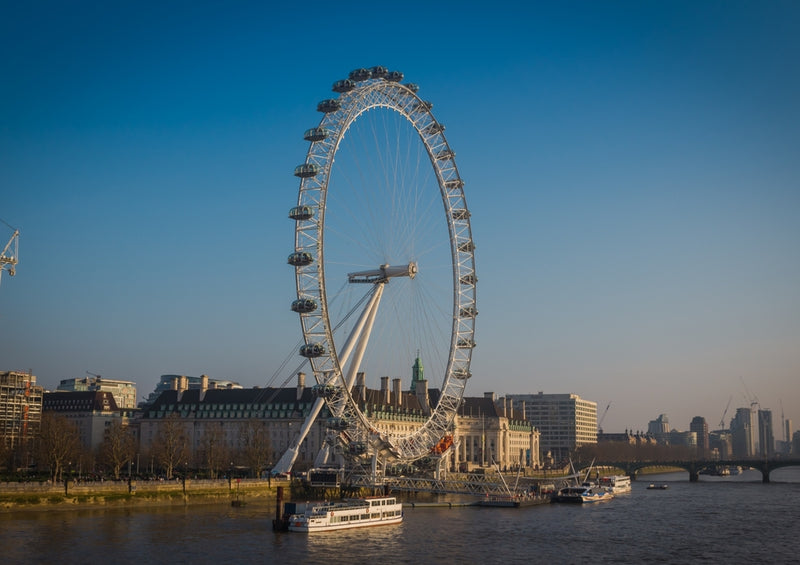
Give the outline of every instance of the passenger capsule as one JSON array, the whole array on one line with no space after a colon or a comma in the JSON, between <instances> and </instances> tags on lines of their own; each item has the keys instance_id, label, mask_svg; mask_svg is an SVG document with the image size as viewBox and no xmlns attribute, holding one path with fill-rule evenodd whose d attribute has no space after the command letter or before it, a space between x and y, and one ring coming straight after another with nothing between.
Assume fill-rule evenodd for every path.
<instances>
[{"instance_id":1,"label":"passenger capsule","mask_svg":"<svg viewBox=\"0 0 800 565\"><path fill-rule=\"evenodd\" d=\"M453 376L460 379L467 379L471 377L471 373L465 369L463 368L453 369Z\"/></svg>"},{"instance_id":2,"label":"passenger capsule","mask_svg":"<svg viewBox=\"0 0 800 565\"><path fill-rule=\"evenodd\" d=\"M365 442L356 441L358 442L353 442L349 444L349 450L351 454L358 455L365 453L367 449Z\"/></svg>"},{"instance_id":3,"label":"passenger capsule","mask_svg":"<svg viewBox=\"0 0 800 565\"><path fill-rule=\"evenodd\" d=\"M368 69L364 68L360 68L354 70L349 73L349 77L350 79L358 82L367 80L372 78L372 72Z\"/></svg>"},{"instance_id":4,"label":"passenger capsule","mask_svg":"<svg viewBox=\"0 0 800 565\"><path fill-rule=\"evenodd\" d=\"M313 358L321 356L325 354L325 349L324 345L317 343L312 343L308 344L305 344L300 347L299 354L304 357L309 358Z\"/></svg>"},{"instance_id":5,"label":"passenger capsule","mask_svg":"<svg viewBox=\"0 0 800 565\"><path fill-rule=\"evenodd\" d=\"M381 66L375 66L370 69L371 74L372 78L385 78L388 74L388 68Z\"/></svg>"},{"instance_id":6,"label":"passenger capsule","mask_svg":"<svg viewBox=\"0 0 800 565\"><path fill-rule=\"evenodd\" d=\"M405 86L410 90L415 93L417 93L419 90L419 85L418 85L414 83L407 83Z\"/></svg>"},{"instance_id":7,"label":"passenger capsule","mask_svg":"<svg viewBox=\"0 0 800 565\"><path fill-rule=\"evenodd\" d=\"M454 220L466 220L471 216L470 212L466 209L453 209L451 214Z\"/></svg>"},{"instance_id":8,"label":"passenger capsule","mask_svg":"<svg viewBox=\"0 0 800 565\"><path fill-rule=\"evenodd\" d=\"M321 141L327 138L332 132L326 128L312 128L305 131L303 136L306 141L312 142L316 142Z\"/></svg>"},{"instance_id":9,"label":"passenger capsule","mask_svg":"<svg viewBox=\"0 0 800 565\"><path fill-rule=\"evenodd\" d=\"M442 132L445 130L445 126L438 122L434 122L422 130L428 134L437 134Z\"/></svg>"},{"instance_id":10,"label":"passenger capsule","mask_svg":"<svg viewBox=\"0 0 800 565\"><path fill-rule=\"evenodd\" d=\"M473 318L478 315L477 309L473 306L468 306L460 309L459 313L460 317L465 318Z\"/></svg>"},{"instance_id":11,"label":"passenger capsule","mask_svg":"<svg viewBox=\"0 0 800 565\"><path fill-rule=\"evenodd\" d=\"M296 267L309 265L309 264L313 263L313 257L310 253L306 252L294 252L288 256L287 263Z\"/></svg>"},{"instance_id":12,"label":"passenger capsule","mask_svg":"<svg viewBox=\"0 0 800 565\"><path fill-rule=\"evenodd\" d=\"M348 422L345 418L337 417L331 417L326 420L325 425L327 428L340 431L345 431L348 427Z\"/></svg>"},{"instance_id":13,"label":"passenger capsule","mask_svg":"<svg viewBox=\"0 0 800 565\"><path fill-rule=\"evenodd\" d=\"M309 206L303 205L301 206L296 206L290 209L289 216L290 219L299 221L302 220L308 220L314 216L313 209Z\"/></svg>"},{"instance_id":14,"label":"passenger capsule","mask_svg":"<svg viewBox=\"0 0 800 565\"><path fill-rule=\"evenodd\" d=\"M343 79L335 82L332 87L333 92L342 93L348 92L356 88L356 82L350 79Z\"/></svg>"},{"instance_id":15,"label":"passenger capsule","mask_svg":"<svg viewBox=\"0 0 800 565\"><path fill-rule=\"evenodd\" d=\"M388 74L384 77L387 81L394 82L399 82L403 80L404 76L402 72L398 71L391 71L387 73Z\"/></svg>"},{"instance_id":16,"label":"passenger capsule","mask_svg":"<svg viewBox=\"0 0 800 565\"><path fill-rule=\"evenodd\" d=\"M461 277L460 278L460 283L463 285L474 285L477 281L477 277L473 274L468 274Z\"/></svg>"},{"instance_id":17,"label":"passenger capsule","mask_svg":"<svg viewBox=\"0 0 800 565\"><path fill-rule=\"evenodd\" d=\"M291 310L297 313L303 314L312 312L317 309L317 302L312 299L305 298L303 299L298 299L293 301L291 305Z\"/></svg>"},{"instance_id":18,"label":"passenger capsule","mask_svg":"<svg viewBox=\"0 0 800 565\"><path fill-rule=\"evenodd\" d=\"M320 172L321 168L317 164L311 163L305 163L297 166L294 170L294 176L301 178L308 178L316 176Z\"/></svg>"},{"instance_id":19,"label":"passenger capsule","mask_svg":"<svg viewBox=\"0 0 800 565\"><path fill-rule=\"evenodd\" d=\"M474 251L475 247L474 242L470 240L470 241L465 242L458 245L458 250L462 252L470 252Z\"/></svg>"},{"instance_id":20,"label":"passenger capsule","mask_svg":"<svg viewBox=\"0 0 800 565\"><path fill-rule=\"evenodd\" d=\"M331 384L317 384L312 387L312 395L318 398L330 398L334 396L338 390L336 386Z\"/></svg>"},{"instance_id":21,"label":"passenger capsule","mask_svg":"<svg viewBox=\"0 0 800 565\"><path fill-rule=\"evenodd\" d=\"M341 108L341 102L337 99L326 99L319 102L317 106L317 111L324 113L331 113L337 111Z\"/></svg>"}]
</instances>

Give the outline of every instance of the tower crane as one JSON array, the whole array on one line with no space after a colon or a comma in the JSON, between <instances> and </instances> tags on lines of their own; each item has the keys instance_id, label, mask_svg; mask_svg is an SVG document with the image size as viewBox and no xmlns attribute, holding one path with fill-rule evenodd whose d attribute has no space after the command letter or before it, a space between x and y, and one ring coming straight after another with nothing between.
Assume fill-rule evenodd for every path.
<instances>
[{"instance_id":1,"label":"tower crane","mask_svg":"<svg viewBox=\"0 0 800 565\"><path fill-rule=\"evenodd\" d=\"M600 419L599 420L597 425L599 433L602 433L603 429L602 428L602 424L607 413L611 405L610 401L604 411Z\"/></svg>"},{"instance_id":2,"label":"tower crane","mask_svg":"<svg viewBox=\"0 0 800 565\"><path fill-rule=\"evenodd\" d=\"M13 230L13 234L5 246L0 254L0 278L1 278L3 270L8 270L10 276L15 276L15 268L18 262L18 247L19 231L9 224L1 219L0 222L1 222Z\"/></svg>"},{"instance_id":3,"label":"tower crane","mask_svg":"<svg viewBox=\"0 0 800 565\"><path fill-rule=\"evenodd\" d=\"M721 420L720 419L719 429L722 430L726 429L725 426L725 417L727 413L731 403L732 399L732 395L731 395L723 413Z\"/></svg>"}]
</instances>

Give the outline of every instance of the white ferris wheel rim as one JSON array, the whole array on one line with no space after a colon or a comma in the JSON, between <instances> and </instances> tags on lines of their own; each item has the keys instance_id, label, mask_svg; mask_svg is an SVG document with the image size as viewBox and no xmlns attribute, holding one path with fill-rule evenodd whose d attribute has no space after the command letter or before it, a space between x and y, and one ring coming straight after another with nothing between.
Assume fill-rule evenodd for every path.
<instances>
[{"instance_id":1,"label":"white ferris wheel rim","mask_svg":"<svg viewBox=\"0 0 800 565\"><path fill-rule=\"evenodd\" d=\"M299 313L305 342L300 353L309 358L317 384L340 391L325 398L330 414L349 423L347 434L351 441L383 445L386 455L397 461L412 461L426 455L447 432L462 400L470 369L474 339L476 308L476 282L474 252L469 212L453 152L444 135L444 129L431 112L431 104L418 97L416 85L399 83L398 73L391 73L380 67L351 71L351 79L334 83L334 90L340 93L339 98L324 100L317 105L323 116L318 126L307 131L305 137L310 143L305 162L294 170L300 180L297 205L289 216L295 219L295 250L288 261L295 266L297 297L292 309ZM385 109L401 115L415 129L428 156L439 187L449 239L453 296L450 345L439 401L424 424L410 434L377 441L375 427L358 406L345 383L329 315L325 276L325 216L330 178L335 158L344 135L365 112L377 108Z\"/></svg>"}]
</instances>

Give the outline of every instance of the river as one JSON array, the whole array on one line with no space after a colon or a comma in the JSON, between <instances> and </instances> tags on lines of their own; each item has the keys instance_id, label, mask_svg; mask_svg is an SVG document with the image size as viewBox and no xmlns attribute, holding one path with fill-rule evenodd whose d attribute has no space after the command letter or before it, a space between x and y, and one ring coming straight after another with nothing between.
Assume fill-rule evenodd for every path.
<instances>
[{"instance_id":1,"label":"river","mask_svg":"<svg viewBox=\"0 0 800 565\"><path fill-rule=\"evenodd\" d=\"M270 525L275 510L265 504L250 504L240 509L224 504L161 508L128 508L61 511L28 511L0 514L0 553L5 564L54 562L59 564L112 563L189 563L376 564L479 563L483 564L566 563L799 563L798 520L800 513L800 468L774 470L771 484L762 484L759 472L746 471L736 477L702 477L700 482L690 484L687 473L642 476L633 486L633 491L608 502L586 505L555 504L517 509L462 507L407 507L403 524L320 534L273 533ZM667 490L647 490L649 482L669 484Z\"/></svg>"}]
</instances>

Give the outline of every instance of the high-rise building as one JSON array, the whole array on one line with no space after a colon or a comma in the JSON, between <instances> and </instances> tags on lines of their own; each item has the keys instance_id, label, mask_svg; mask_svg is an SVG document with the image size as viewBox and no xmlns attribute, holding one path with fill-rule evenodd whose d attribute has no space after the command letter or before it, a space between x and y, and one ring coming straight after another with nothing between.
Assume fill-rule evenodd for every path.
<instances>
[{"instance_id":1,"label":"high-rise building","mask_svg":"<svg viewBox=\"0 0 800 565\"><path fill-rule=\"evenodd\" d=\"M661 414L657 419L653 420L648 423L648 433L657 439L657 441L661 443L665 443L669 441L669 436L670 430L668 418L666 414Z\"/></svg>"},{"instance_id":2,"label":"high-rise building","mask_svg":"<svg viewBox=\"0 0 800 565\"><path fill-rule=\"evenodd\" d=\"M43 387L36 385L36 376L27 373L8 371L0 373L0 439L8 449L15 450L26 447L31 440L37 436L41 419ZM26 465L28 463L19 459L18 464Z\"/></svg>"},{"instance_id":3,"label":"high-rise building","mask_svg":"<svg viewBox=\"0 0 800 565\"><path fill-rule=\"evenodd\" d=\"M705 419L700 416L695 416L690 423L690 431L696 433L697 451L699 457L703 458L708 454L709 448L709 436L708 425Z\"/></svg>"},{"instance_id":4,"label":"high-rise building","mask_svg":"<svg viewBox=\"0 0 800 565\"><path fill-rule=\"evenodd\" d=\"M99 376L92 376L90 377L65 379L61 380L57 388L58 391L73 392L92 392L96 391L105 392L110 392L113 396L117 407L124 409L132 409L136 408L137 390L134 382L106 378Z\"/></svg>"},{"instance_id":5,"label":"high-rise building","mask_svg":"<svg viewBox=\"0 0 800 565\"><path fill-rule=\"evenodd\" d=\"M759 409L758 412L759 455L763 457L772 457L774 454L774 437L772 419L772 412L768 409Z\"/></svg>"},{"instance_id":6,"label":"high-rise building","mask_svg":"<svg viewBox=\"0 0 800 565\"><path fill-rule=\"evenodd\" d=\"M755 442L753 433L752 416L752 412L750 408L745 407L738 408L734 417L731 421L731 427L732 449L734 457L752 457L755 453Z\"/></svg>"},{"instance_id":7,"label":"high-rise building","mask_svg":"<svg viewBox=\"0 0 800 565\"><path fill-rule=\"evenodd\" d=\"M508 395L515 408L523 408L526 419L540 431L540 449L544 459L549 455L557 465L566 461L576 449L584 445L597 443L597 402L586 400L574 394L545 394L541 392L537 394L522 394Z\"/></svg>"}]
</instances>

